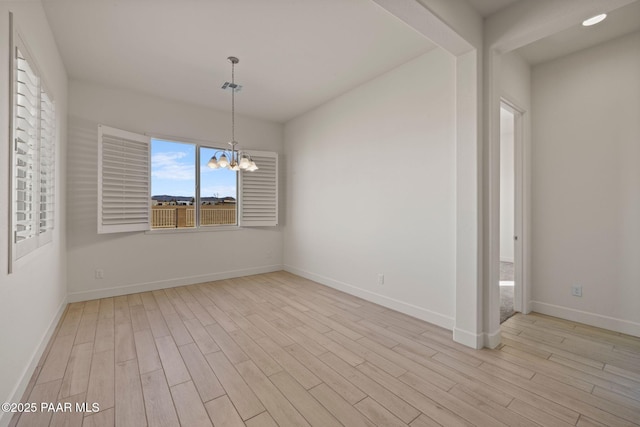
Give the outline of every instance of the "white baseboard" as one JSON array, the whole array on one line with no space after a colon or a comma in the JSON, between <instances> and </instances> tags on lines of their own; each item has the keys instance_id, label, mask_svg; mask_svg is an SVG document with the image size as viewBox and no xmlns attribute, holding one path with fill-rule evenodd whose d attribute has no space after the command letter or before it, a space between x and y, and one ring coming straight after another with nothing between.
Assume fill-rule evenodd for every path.
<instances>
[{"instance_id":1,"label":"white baseboard","mask_svg":"<svg viewBox=\"0 0 640 427\"><path fill-rule=\"evenodd\" d=\"M459 343L475 349L479 349L484 347L484 334L477 334L458 328L453 328L453 340Z\"/></svg>"},{"instance_id":2,"label":"white baseboard","mask_svg":"<svg viewBox=\"0 0 640 427\"><path fill-rule=\"evenodd\" d=\"M447 329L452 330L455 319L406 302L398 300L373 292L339 281L288 265L284 265L284 270L291 273L339 290L366 300L422 320Z\"/></svg>"},{"instance_id":3,"label":"white baseboard","mask_svg":"<svg viewBox=\"0 0 640 427\"><path fill-rule=\"evenodd\" d=\"M64 312L68 303L68 299L64 298L58 308L57 312L46 331L42 337L28 364L23 371L20 380L11 393L8 402L20 402L26 389L37 366ZM10 412L0 412L0 426L4 427L9 425L10 421L14 414Z\"/></svg>"},{"instance_id":4,"label":"white baseboard","mask_svg":"<svg viewBox=\"0 0 640 427\"><path fill-rule=\"evenodd\" d=\"M164 280L133 284L117 287L69 293L68 298L69 302L76 302L117 296L129 294L157 290L178 286L195 284L212 281L221 280L283 270L282 264L270 265L245 269L235 270L209 274L176 278Z\"/></svg>"},{"instance_id":5,"label":"white baseboard","mask_svg":"<svg viewBox=\"0 0 640 427\"><path fill-rule=\"evenodd\" d=\"M501 332L499 327L498 330L497 330L492 333L485 333L484 336L484 347L486 347L492 349L496 348L501 342Z\"/></svg>"},{"instance_id":6,"label":"white baseboard","mask_svg":"<svg viewBox=\"0 0 640 427\"><path fill-rule=\"evenodd\" d=\"M533 311L540 313L597 327L634 336L640 337L640 323L625 320L583 311L565 307L546 303L538 301L532 301L531 304Z\"/></svg>"}]
</instances>

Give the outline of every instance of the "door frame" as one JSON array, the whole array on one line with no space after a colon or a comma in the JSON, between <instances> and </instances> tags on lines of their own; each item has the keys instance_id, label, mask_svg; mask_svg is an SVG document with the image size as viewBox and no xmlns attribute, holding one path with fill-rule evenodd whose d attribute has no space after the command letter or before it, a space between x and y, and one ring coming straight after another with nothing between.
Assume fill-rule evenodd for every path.
<instances>
[{"instance_id":1,"label":"door frame","mask_svg":"<svg viewBox=\"0 0 640 427\"><path fill-rule=\"evenodd\" d=\"M500 108L505 108L511 112L514 116L514 226L514 311L524 313L528 313L525 297L526 293L525 270L524 242L525 238L524 233L524 193L525 189L524 182L524 130L523 128L525 111L514 102L506 97L501 95L500 100Z\"/></svg>"}]
</instances>

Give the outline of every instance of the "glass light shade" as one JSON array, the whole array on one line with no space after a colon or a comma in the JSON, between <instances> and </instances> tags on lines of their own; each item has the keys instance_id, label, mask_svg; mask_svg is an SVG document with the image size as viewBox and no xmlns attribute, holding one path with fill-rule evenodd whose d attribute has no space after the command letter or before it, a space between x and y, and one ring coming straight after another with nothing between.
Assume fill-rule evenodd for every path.
<instances>
[{"instance_id":1,"label":"glass light shade","mask_svg":"<svg viewBox=\"0 0 640 427\"><path fill-rule=\"evenodd\" d=\"M207 164L208 167L212 169L217 169L221 166L218 163L215 154L209 161Z\"/></svg>"},{"instance_id":2,"label":"glass light shade","mask_svg":"<svg viewBox=\"0 0 640 427\"><path fill-rule=\"evenodd\" d=\"M233 171L239 171L240 169L237 163L236 164L230 167L229 169Z\"/></svg>"},{"instance_id":3,"label":"glass light shade","mask_svg":"<svg viewBox=\"0 0 640 427\"><path fill-rule=\"evenodd\" d=\"M219 168L220 167L225 168L229 166L229 162L226 155L223 153L218 161Z\"/></svg>"},{"instance_id":4,"label":"glass light shade","mask_svg":"<svg viewBox=\"0 0 640 427\"><path fill-rule=\"evenodd\" d=\"M250 162L248 158L244 155L243 155L239 163L239 167L241 170L245 170L249 168L250 164Z\"/></svg>"},{"instance_id":5,"label":"glass light shade","mask_svg":"<svg viewBox=\"0 0 640 427\"><path fill-rule=\"evenodd\" d=\"M250 163L249 168L248 166L247 171L253 172L259 169L258 167L253 160Z\"/></svg>"}]
</instances>

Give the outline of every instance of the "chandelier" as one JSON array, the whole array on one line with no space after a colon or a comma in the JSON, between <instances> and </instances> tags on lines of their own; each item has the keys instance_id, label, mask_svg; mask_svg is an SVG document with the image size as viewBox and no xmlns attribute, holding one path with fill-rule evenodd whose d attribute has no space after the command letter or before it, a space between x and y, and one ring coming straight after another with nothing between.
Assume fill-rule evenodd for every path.
<instances>
[{"instance_id":1,"label":"chandelier","mask_svg":"<svg viewBox=\"0 0 640 427\"><path fill-rule=\"evenodd\" d=\"M241 86L235 84L235 66L239 61L237 57L230 56L228 59L232 66L232 79L231 83L227 82L223 84L222 89L230 89L232 94L232 138L229 144L231 150L222 150L216 151L207 164L210 168L215 169L224 168L235 171L248 171L252 172L259 169L251 157L247 153L237 149L237 142L235 139L235 93L241 89Z\"/></svg>"}]
</instances>

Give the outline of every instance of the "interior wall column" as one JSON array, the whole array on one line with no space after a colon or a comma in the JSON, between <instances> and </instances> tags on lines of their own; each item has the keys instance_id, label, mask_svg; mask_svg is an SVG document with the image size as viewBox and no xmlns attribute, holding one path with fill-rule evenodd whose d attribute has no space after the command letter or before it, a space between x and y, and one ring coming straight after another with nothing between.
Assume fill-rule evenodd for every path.
<instances>
[{"instance_id":1,"label":"interior wall column","mask_svg":"<svg viewBox=\"0 0 640 427\"><path fill-rule=\"evenodd\" d=\"M485 47L484 74L486 78L486 86L484 116L485 129L484 134L486 143L483 152L485 169L483 175L485 196L483 200L483 211L484 243L482 251L484 255L483 270L483 302L484 312L483 316L484 346L494 349L501 341L499 317L500 309L499 267L500 263L500 120L500 54L490 47Z\"/></svg>"},{"instance_id":2,"label":"interior wall column","mask_svg":"<svg viewBox=\"0 0 640 427\"><path fill-rule=\"evenodd\" d=\"M485 345L482 328L483 320L482 253L482 212L481 208L482 194L482 168L481 131L479 117L481 78L479 53L475 49L467 53L457 56L456 65L456 281L456 311L453 337L455 341L474 348L481 348Z\"/></svg>"}]
</instances>

